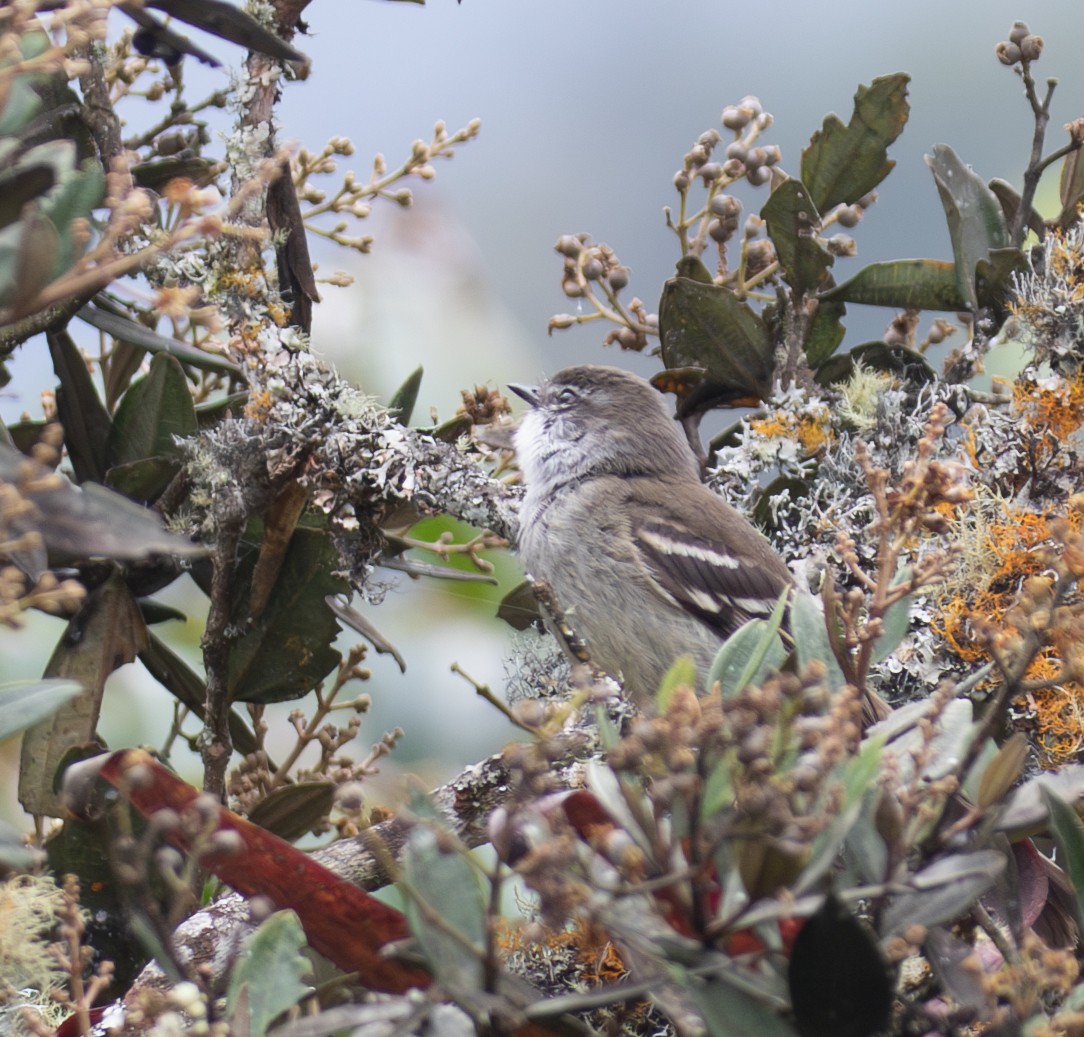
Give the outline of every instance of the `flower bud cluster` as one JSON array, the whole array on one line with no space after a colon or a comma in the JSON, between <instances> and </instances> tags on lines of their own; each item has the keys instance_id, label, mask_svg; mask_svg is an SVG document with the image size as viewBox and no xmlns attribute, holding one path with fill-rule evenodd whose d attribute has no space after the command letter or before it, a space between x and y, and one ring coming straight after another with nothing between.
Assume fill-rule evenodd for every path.
<instances>
[{"instance_id":1,"label":"flower bud cluster","mask_svg":"<svg viewBox=\"0 0 1084 1037\"><path fill-rule=\"evenodd\" d=\"M649 312L638 297L625 304L617 297L629 284L629 269L621 263L614 250L604 243L594 243L585 232L575 235L567 234L560 237L553 248L563 257L561 288L567 298L589 301L595 312L585 315L559 314L549 319L549 331L565 329L589 320L604 318L618 325L608 333L604 345L616 344L624 349L641 351L648 346L648 337L657 335L658 315Z\"/></svg>"},{"instance_id":2,"label":"flower bud cluster","mask_svg":"<svg viewBox=\"0 0 1084 1037\"><path fill-rule=\"evenodd\" d=\"M722 117L723 127L735 131L735 139L727 145L724 156L717 155L716 151L722 140L720 133L713 129L703 132L684 157L682 168L674 175L674 184L679 193L686 194L696 178L712 193L708 204L716 191L743 177L756 187L769 182L771 168L779 163L782 153L777 145L763 146L755 143L761 132L772 124L772 115L763 111L760 100L748 95L736 105L725 107Z\"/></svg>"},{"instance_id":3,"label":"flower bud cluster","mask_svg":"<svg viewBox=\"0 0 1084 1037\"><path fill-rule=\"evenodd\" d=\"M1016 20L1011 28L1007 39L997 43L995 50L996 56L1001 63L1007 66L1014 66L1021 62L1027 64L1037 60L1041 55L1044 44L1043 37L1031 33L1026 23Z\"/></svg>"}]
</instances>

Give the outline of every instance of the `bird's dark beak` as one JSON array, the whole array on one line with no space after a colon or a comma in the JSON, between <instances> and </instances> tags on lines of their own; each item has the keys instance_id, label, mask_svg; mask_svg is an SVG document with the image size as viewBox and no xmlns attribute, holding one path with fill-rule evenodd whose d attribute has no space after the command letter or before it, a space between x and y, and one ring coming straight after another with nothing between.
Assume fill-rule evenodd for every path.
<instances>
[{"instance_id":1,"label":"bird's dark beak","mask_svg":"<svg viewBox=\"0 0 1084 1037\"><path fill-rule=\"evenodd\" d=\"M540 392L539 387L512 383L509 383L508 388L517 395L523 399L532 407L538 407L541 401Z\"/></svg>"}]
</instances>

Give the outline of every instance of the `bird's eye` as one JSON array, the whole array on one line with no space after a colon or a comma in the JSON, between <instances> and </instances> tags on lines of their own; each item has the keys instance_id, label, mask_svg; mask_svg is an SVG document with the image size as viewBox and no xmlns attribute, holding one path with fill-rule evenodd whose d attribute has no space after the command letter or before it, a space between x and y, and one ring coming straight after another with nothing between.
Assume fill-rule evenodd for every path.
<instances>
[{"instance_id":1,"label":"bird's eye","mask_svg":"<svg viewBox=\"0 0 1084 1037\"><path fill-rule=\"evenodd\" d=\"M562 404L569 404L578 398L578 394L576 390L570 387L565 387L557 394L557 401Z\"/></svg>"}]
</instances>

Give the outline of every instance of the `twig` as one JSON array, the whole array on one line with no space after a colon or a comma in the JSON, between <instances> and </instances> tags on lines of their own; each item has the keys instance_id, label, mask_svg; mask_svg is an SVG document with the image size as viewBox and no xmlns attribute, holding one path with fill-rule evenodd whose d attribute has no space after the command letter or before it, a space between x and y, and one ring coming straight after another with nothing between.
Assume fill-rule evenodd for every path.
<instances>
[{"instance_id":1,"label":"twig","mask_svg":"<svg viewBox=\"0 0 1084 1037\"><path fill-rule=\"evenodd\" d=\"M1019 246L1023 241L1028 214L1031 210L1038 184L1045 167L1042 160L1042 153L1052 97L1057 83L1053 78L1047 80L1047 90L1045 98L1040 102L1030 70L1030 61L1023 60L1020 71L1025 87L1025 93L1034 115L1034 126L1030 158L1023 177L1023 187L1020 203L1014 216L1010 230L1010 241Z\"/></svg>"},{"instance_id":2,"label":"twig","mask_svg":"<svg viewBox=\"0 0 1084 1037\"><path fill-rule=\"evenodd\" d=\"M533 734L536 733L534 729L527 725L517 717L507 704L499 699L488 685L479 682L463 670L457 662L453 662L450 668L452 672L463 678L474 687L476 693L500 712L512 723L523 730Z\"/></svg>"}]
</instances>

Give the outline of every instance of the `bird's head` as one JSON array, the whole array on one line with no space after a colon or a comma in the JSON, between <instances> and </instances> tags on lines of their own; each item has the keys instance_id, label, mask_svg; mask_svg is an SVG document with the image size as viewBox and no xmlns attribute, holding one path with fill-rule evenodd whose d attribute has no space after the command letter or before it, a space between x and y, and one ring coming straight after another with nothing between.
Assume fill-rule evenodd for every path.
<instances>
[{"instance_id":1,"label":"bird's head","mask_svg":"<svg viewBox=\"0 0 1084 1037\"><path fill-rule=\"evenodd\" d=\"M622 369L597 365L577 365L564 369L537 387L512 384L508 387L531 405L513 436L517 453L529 490L544 493L570 481L607 475L634 477L643 475L698 476L697 462L677 425L666 412L661 396L647 381Z\"/></svg>"}]
</instances>

